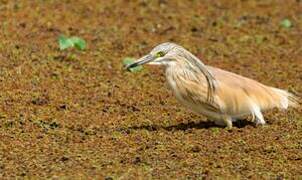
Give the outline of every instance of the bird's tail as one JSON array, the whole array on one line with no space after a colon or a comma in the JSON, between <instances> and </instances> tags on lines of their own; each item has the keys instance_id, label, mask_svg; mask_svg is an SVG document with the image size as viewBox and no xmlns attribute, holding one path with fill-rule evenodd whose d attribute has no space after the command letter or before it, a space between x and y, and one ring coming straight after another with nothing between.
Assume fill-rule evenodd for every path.
<instances>
[{"instance_id":1,"label":"bird's tail","mask_svg":"<svg viewBox=\"0 0 302 180\"><path fill-rule=\"evenodd\" d=\"M278 97L279 103L278 102L279 106L277 106L283 109L287 109L288 107L292 107L297 108L300 104L301 106L301 98L300 98L297 96L291 93L284 90L283 90L276 88L272 88L274 92L275 92Z\"/></svg>"}]
</instances>

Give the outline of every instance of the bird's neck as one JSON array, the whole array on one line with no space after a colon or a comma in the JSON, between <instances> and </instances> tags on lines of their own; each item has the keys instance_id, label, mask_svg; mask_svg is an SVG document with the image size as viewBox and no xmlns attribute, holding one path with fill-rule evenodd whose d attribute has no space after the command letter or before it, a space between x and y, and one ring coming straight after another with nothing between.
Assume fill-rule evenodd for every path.
<instances>
[{"instance_id":1,"label":"bird's neck","mask_svg":"<svg viewBox=\"0 0 302 180\"><path fill-rule=\"evenodd\" d=\"M165 74L168 81L174 81L180 77L185 78L190 78L185 76L190 75L192 74L192 70L188 67L180 65L179 65L175 63L175 64L167 66L166 65Z\"/></svg>"}]
</instances>

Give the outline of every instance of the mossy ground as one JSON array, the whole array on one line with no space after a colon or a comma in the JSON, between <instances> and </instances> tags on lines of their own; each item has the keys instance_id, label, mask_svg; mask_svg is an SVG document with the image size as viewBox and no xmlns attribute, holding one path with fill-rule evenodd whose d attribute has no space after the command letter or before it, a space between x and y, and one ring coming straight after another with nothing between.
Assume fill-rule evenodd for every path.
<instances>
[{"instance_id":1,"label":"mossy ground","mask_svg":"<svg viewBox=\"0 0 302 180\"><path fill-rule=\"evenodd\" d=\"M202 59L204 63L231 71L257 80L265 84L302 93L302 2L298 0L281 1L229 0L214 1L210 0L171 1L161 0L156 1L96 0L75 1L65 0L34 0L30 1L0 0L0 151L0 177L48 177L83 178L87 177L139 179L157 178L168 179L231 177L244 178L302 178L302 108L285 112L275 110L264 113L268 125L261 127L256 127L245 121L239 123L231 132L205 122L205 117L193 115L178 103L164 85L165 81L163 70L157 67L145 67L143 71L138 73L130 73L123 70L121 61L125 57L139 57L161 42L172 41L181 44ZM88 50L81 52L72 49L61 53L56 42L60 34L82 37L88 42ZM290 19L293 25L291 28L282 28L279 23L286 18Z\"/></svg>"}]
</instances>

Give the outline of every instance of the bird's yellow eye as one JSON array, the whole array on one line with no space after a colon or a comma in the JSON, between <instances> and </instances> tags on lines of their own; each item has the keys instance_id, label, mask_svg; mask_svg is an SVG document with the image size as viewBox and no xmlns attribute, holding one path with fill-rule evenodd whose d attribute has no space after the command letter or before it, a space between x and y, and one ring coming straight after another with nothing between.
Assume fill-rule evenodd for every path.
<instances>
[{"instance_id":1,"label":"bird's yellow eye","mask_svg":"<svg viewBox=\"0 0 302 180\"><path fill-rule=\"evenodd\" d=\"M157 57L162 57L166 54L162 51L160 51L156 53L156 57L159 58Z\"/></svg>"}]
</instances>

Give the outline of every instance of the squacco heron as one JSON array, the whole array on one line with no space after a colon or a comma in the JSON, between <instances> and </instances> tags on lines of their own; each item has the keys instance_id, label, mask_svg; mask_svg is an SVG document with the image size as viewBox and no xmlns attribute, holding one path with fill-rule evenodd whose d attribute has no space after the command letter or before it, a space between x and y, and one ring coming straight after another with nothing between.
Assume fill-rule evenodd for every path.
<instances>
[{"instance_id":1,"label":"squacco heron","mask_svg":"<svg viewBox=\"0 0 302 180\"><path fill-rule=\"evenodd\" d=\"M156 46L150 53L131 64L125 68L129 69L136 66L145 64L162 65L165 67L165 73L168 84L173 93L181 103L194 112L206 116L210 120L215 122L215 124L232 128L232 122L242 118L248 115L252 115L253 122L262 126L265 122L262 111L277 108L286 109L290 106L298 106L298 97L284 90L264 85L254 80L217 68L206 65L194 55L181 46L176 44L167 42Z\"/></svg>"}]
</instances>

